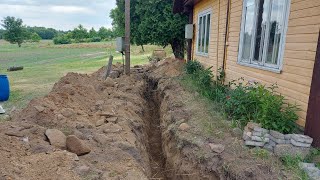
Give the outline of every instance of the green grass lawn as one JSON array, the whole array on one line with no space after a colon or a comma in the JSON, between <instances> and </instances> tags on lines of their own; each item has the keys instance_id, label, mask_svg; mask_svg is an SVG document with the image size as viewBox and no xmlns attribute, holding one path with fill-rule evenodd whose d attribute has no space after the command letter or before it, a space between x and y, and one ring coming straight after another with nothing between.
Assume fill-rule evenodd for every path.
<instances>
[{"instance_id":1,"label":"green grass lawn","mask_svg":"<svg viewBox=\"0 0 320 180\"><path fill-rule=\"evenodd\" d=\"M97 70L106 64L109 56L114 55L114 63L118 62L122 62L122 57L120 53L115 52L115 42L86 43L66 45L55 45L50 41L42 41L39 43L31 43L23 44L21 48L16 45L12 45L7 42L0 40L0 74L4 74L8 75L10 81L11 95L9 100L4 105L5 108L10 109L13 107L22 108L33 98L43 96L49 92L56 81L69 72L87 73L91 73ZM151 56L154 49L161 49L161 47L150 45L145 46L145 52L142 52L142 48L137 46L132 46L131 51L131 64L133 65L144 64L148 62L148 56ZM24 66L24 71L7 72L6 69L11 66ZM172 53L169 48L166 48L167 54L171 55Z\"/></svg>"}]
</instances>

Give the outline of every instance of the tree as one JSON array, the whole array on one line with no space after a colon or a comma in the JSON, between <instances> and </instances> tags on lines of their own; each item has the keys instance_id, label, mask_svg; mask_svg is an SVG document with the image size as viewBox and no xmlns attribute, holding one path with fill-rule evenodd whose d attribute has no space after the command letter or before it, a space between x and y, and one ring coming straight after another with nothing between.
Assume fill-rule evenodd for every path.
<instances>
[{"instance_id":1,"label":"tree","mask_svg":"<svg viewBox=\"0 0 320 180\"><path fill-rule=\"evenodd\" d=\"M95 29L93 27L89 32L89 36L90 38L94 38L98 36L98 35Z\"/></svg>"},{"instance_id":2,"label":"tree","mask_svg":"<svg viewBox=\"0 0 320 180\"><path fill-rule=\"evenodd\" d=\"M73 40L74 39L75 39L79 41L80 40L82 40L89 37L89 35L87 29L85 29L81 24L76 28L72 31Z\"/></svg>"},{"instance_id":3,"label":"tree","mask_svg":"<svg viewBox=\"0 0 320 180\"><path fill-rule=\"evenodd\" d=\"M115 37L112 30L110 29L104 28L106 27L101 27L98 32L98 36L102 38L103 39L111 39Z\"/></svg>"},{"instance_id":4,"label":"tree","mask_svg":"<svg viewBox=\"0 0 320 180\"><path fill-rule=\"evenodd\" d=\"M179 14L173 14L173 5L172 0L131 0L131 42L137 45L149 44L153 44L158 45L165 47L170 44L175 56L178 58L184 58L185 46L185 41L184 36L185 32L184 28L188 21L186 16ZM110 17L113 19L113 27L117 35L124 36L124 9L124 0L116 0L117 7L111 11Z\"/></svg>"},{"instance_id":5,"label":"tree","mask_svg":"<svg viewBox=\"0 0 320 180\"><path fill-rule=\"evenodd\" d=\"M0 29L0 39L4 39L3 38L4 35L3 35L5 31L2 29Z\"/></svg>"},{"instance_id":6,"label":"tree","mask_svg":"<svg viewBox=\"0 0 320 180\"><path fill-rule=\"evenodd\" d=\"M2 25L5 29L5 31L3 35L5 40L6 40L13 44L18 44L19 47L21 47L21 45L27 38L28 40L28 34L24 25L22 19L17 18L8 16L9 17L5 17L2 21L3 24Z\"/></svg>"},{"instance_id":7,"label":"tree","mask_svg":"<svg viewBox=\"0 0 320 180\"><path fill-rule=\"evenodd\" d=\"M43 39L52 39L58 35L58 31L52 28L40 27L30 27L28 26L27 28L28 32L32 33L36 33Z\"/></svg>"},{"instance_id":8,"label":"tree","mask_svg":"<svg viewBox=\"0 0 320 180\"><path fill-rule=\"evenodd\" d=\"M32 33L30 36L30 41L33 42L40 42L41 39L42 41L42 38L36 33Z\"/></svg>"}]
</instances>

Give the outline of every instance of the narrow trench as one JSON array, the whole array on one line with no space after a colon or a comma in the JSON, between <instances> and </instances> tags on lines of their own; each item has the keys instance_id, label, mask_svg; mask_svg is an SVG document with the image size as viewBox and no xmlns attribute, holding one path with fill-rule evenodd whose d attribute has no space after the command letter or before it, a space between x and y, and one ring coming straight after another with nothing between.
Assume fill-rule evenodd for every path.
<instances>
[{"instance_id":1,"label":"narrow trench","mask_svg":"<svg viewBox=\"0 0 320 180\"><path fill-rule=\"evenodd\" d=\"M160 124L160 105L158 93L157 88L158 90L158 82L151 78L146 77L147 84L144 96L147 102L147 112L145 121L147 125L147 131L148 141L147 148L149 156L150 165L151 173L151 177L148 179L154 179L163 180L167 179L165 175L165 167L166 159L165 159L162 147L162 134Z\"/></svg>"}]
</instances>

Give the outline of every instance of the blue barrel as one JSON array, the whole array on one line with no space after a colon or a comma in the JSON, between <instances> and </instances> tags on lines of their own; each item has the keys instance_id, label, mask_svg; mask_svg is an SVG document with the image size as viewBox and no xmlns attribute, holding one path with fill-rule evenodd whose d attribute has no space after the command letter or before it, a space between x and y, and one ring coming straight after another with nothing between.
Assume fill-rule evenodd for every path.
<instances>
[{"instance_id":1,"label":"blue barrel","mask_svg":"<svg viewBox=\"0 0 320 180\"><path fill-rule=\"evenodd\" d=\"M0 102L3 101L7 101L9 98L10 92L9 81L7 75L0 75Z\"/></svg>"}]
</instances>

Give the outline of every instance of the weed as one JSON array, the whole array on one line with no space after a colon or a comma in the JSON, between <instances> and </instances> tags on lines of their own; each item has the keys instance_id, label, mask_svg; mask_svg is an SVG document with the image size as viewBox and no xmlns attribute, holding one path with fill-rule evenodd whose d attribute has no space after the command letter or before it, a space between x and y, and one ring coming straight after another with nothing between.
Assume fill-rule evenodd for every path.
<instances>
[{"instance_id":1,"label":"weed","mask_svg":"<svg viewBox=\"0 0 320 180\"><path fill-rule=\"evenodd\" d=\"M306 180L308 180L308 175L299 167L299 163L304 159L299 156L294 156L286 155L281 158L281 160L286 169L297 177L297 179Z\"/></svg>"},{"instance_id":2,"label":"weed","mask_svg":"<svg viewBox=\"0 0 320 180\"><path fill-rule=\"evenodd\" d=\"M312 148L310 152L306 158L305 157L305 161L309 163L314 163L314 161L316 165L319 169L320 167L320 161L319 163L320 157L320 149Z\"/></svg>"},{"instance_id":3,"label":"weed","mask_svg":"<svg viewBox=\"0 0 320 180\"><path fill-rule=\"evenodd\" d=\"M254 148L250 150L252 154L256 157L263 159L268 159L270 155L270 154L267 150L259 148Z\"/></svg>"}]
</instances>

